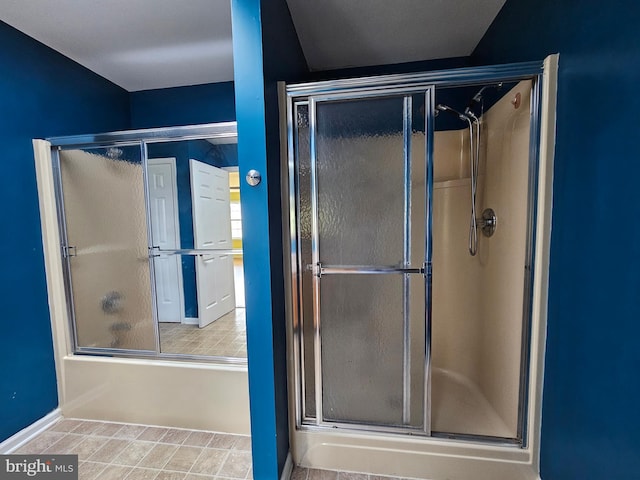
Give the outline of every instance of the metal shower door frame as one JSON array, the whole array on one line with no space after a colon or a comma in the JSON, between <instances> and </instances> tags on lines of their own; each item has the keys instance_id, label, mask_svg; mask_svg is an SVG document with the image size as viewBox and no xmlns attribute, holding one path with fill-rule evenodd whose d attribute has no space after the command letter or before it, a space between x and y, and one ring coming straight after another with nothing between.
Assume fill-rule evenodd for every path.
<instances>
[{"instance_id":1,"label":"metal shower door frame","mask_svg":"<svg viewBox=\"0 0 640 480\"><path fill-rule=\"evenodd\" d=\"M532 316L535 249L537 234L535 226L537 216L538 170L540 150L541 106L544 66L542 60L518 63L460 68L417 73L383 75L293 84L288 84L284 90L286 110L287 148L288 194L288 214L291 293L292 303L291 307L293 368L293 406L295 410L296 429L326 431L328 427L341 427L353 431L403 433L393 429L373 428L365 425L343 424L321 425L311 413L306 411L305 358L303 335L303 327L308 319L303 318L302 257L299 234L301 228L298 195L298 126L296 120L298 108L309 104L308 98L339 92L370 94L390 91L394 89L409 89L424 86L436 88L473 86L497 82L515 82L523 80L532 80L530 141L529 148L529 181L526 256L522 326L520 390L518 404L518 434L516 439L476 435L431 433L432 438L468 441L527 448L528 442L530 387ZM428 146L433 144L433 128L425 128ZM430 201L433 193L431 184L429 192L429 212L432 207ZM431 267L427 289L431 291ZM432 325L429 318L428 329Z\"/></svg>"},{"instance_id":2,"label":"metal shower door frame","mask_svg":"<svg viewBox=\"0 0 640 480\"><path fill-rule=\"evenodd\" d=\"M74 255L70 254L69 249L74 248L69 245L60 154L62 150L85 150L115 147L138 147L140 155L145 201L145 220L146 234L149 252L152 244L151 231L151 221L148 196L147 161L145 145L143 141L134 139L119 141L108 140L90 141L91 135L80 137L59 137L48 139L52 146L52 157L55 194L61 245L60 245L63 269L67 311L71 336L71 346L74 353L106 355L134 356L146 358L159 355L160 349L159 329L157 317L155 282L155 267L151 254L148 259L150 283L151 307L155 346L155 350L146 350L100 347L83 347L78 344L77 323L75 305L73 293L73 278L71 264L71 259ZM84 143L81 139L88 140Z\"/></svg>"},{"instance_id":3,"label":"metal shower door frame","mask_svg":"<svg viewBox=\"0 0 640 480\"><path fill-rule=\"evenodd\" d=\"M410 433L431 436L431 308L432 212L433 174L433 108L435 100L435 88L431 85L415 85L417 86L380 89L353 89L309 96L307 100L309 121L311 179L311 212L313 285L315 396L315 426L343 426L352 429L370 430L372 426L378 431L394 433ZM402 97L403 101L404 222L403 267L372 265L354 266L322 265L319 256L319 248L317 162L317 104L344 101L370 100L391 97ZM403 423L407 425L400 427L374 424L327 421L323 418L323 396L320 291L320 280L323 275L403 275ZM416 94L424 95L425 131L425 226L424 261L420 268L410 267L411 216L411 152L412 96ZM410 358L409 275L424 275L425 317L424 383L423 420L422 429L410 427Z\"/></svg>"}]
</instances>

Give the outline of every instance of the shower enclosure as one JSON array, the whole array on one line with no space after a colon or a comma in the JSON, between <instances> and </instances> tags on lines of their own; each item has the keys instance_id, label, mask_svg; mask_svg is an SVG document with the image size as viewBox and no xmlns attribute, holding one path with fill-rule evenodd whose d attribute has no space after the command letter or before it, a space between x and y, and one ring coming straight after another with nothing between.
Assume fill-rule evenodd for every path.
<instances>
[{"instance_id":1,"label":"shower enclosure","mask_svg":"<svg viewBox=\"0 0 640 480\"><path fill-rule=\"evenodd\" d=\"M133 131L51 139L61 246L64 268L70 333L74 353L171 358L214 357L217 361L242 363L246 361L246 340L240 338L244 333L244 308L236 308L236 292L244 287L234 285L237 270L242 268L242 244L232 239L230 170L237 169L237 136L235 122L209 125ZM220 320L226 328L206 327Z\"/></svg>"},{"instance_id":2,"label":"shower enclosure","mask_svg":"<svg viewBox=\"0 0 640 480\"><path fill-rule=\"evenodd\" d=\"M60 410L65 417L247 434L250 429L244 310L237 301L243 296L242 276L234 275L242 261L242 245L232 208L239 207L236 123L226 123L116 132L34 140L35 159Z\"/></svg>"},{"instance_id":3,"label":"shower enclosure","mask_svg":"<svg viewBox=\"0 0 640 480\"><path fill-rule=\"evenodd\" d=\"M498 446L526 448L528 441L533 268L534 257L543 67L533 63L408 75L395 75L286 86L289 190L288 206L291 255L291 345L296 430L310 434L364 432L479 442Z\"/></svg>"}]
</instances>

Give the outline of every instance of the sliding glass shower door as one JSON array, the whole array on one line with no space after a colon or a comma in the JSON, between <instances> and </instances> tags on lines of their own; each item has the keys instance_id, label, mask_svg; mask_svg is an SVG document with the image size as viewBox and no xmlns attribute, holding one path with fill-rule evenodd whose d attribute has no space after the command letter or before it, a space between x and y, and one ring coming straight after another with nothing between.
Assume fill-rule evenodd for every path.
<instances>
[{"instance_id":1,"label":"sliding glass shower door","mask_svg":"<svg viewBox=\"0 0 640 480\"><path fill-rule=\"evenodd\" d=\"M310 145L298 142L299 174L309 185L300 187L301 201L308 197L311 211L299 212L300 230L310 232L301 249L307 273L306 288L312 290L313 306L306 309L305 330L314 329L314 344L308 346L316 368L305 376L315 380L313 395L307 395L306 410L317 423L368 425L391 429L408 429L429 433L428 404L428 345L426 341L428 324L429 264L427 146L424 112L431 110L431 91L423 89L420 93L367 94L363 93L311 96L301 112L308 121ZM306 125L299 124L297 129L306 131Z\"/></svg>"},{"instance_id":2,"label":"sliding glass shower door","mask_svg":"<svg viewBox=\"0 0 640 480\"><path fill-rule=\"evenodd\" d=\"M59 150L60 185L66 241L64 252L69 275L67 279L76 344L79 350L98 349L154 352L157 348L157 339L153 300L151 293L151 267L149 261L147 218L144 190L142 154L140 144L129 146Z\"/></svg>"},{"instance_id":3,"label":"sliding glass shower door","mask_svg":"<svg viewBox=\"0 0 640 480\"><path fill-rule=\"evenodd\" d=\"M233 248L230 219L231 212L229 171L237 162L235 123L55 138L53 140L52 157L68 313L72 335L71 344L75 353L154 357L209 357L229 363L245 363L246 354L244 335L244 311L235 313L236 259L242 256L241 243ZM225 328L204 330L206 326L226 315Z\"/></svg>"}]
</instances>

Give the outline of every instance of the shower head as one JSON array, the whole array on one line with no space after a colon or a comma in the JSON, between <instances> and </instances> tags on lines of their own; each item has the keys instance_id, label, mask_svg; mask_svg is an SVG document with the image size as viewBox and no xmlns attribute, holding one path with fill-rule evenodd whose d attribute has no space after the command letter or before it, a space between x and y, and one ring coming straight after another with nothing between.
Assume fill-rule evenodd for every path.
<instances>
[{"instance_id":1,"label":"shower head","mask_svg":"<svg viewBox=\"0 0 640 480\"><path fill-rule=\"evenodd\" d=\"M502 88L503 82L498 82L500 83L490 85L486 85L481 88L474 96L472 99L472 102L478 103L482 100L483 92L488 88L493 87L499 90Z\"/></svg>"},{"instance_id":2,"label":"shower head","mask_svg":"<svg viewBox=\"0 0 640 480\"><path fill-rule=\"evenodd\" d=\"M468 121L468 117L460 112L446 105L442 104L438 104L436 107L436 114L440 111L444 111L449 112L457 116L460 120L467 121Z\"/></svg>"},{"instance_id":3,"label":"shower head","mask_svg":"<svg viewBox=\"0 0 640 480\"><path fill-rule=\"evenodd\" d=\"M499 83L490 85L486 85L481 88L472 98L469 104L465 110L465 115L477 104L481 103L483 97L483 93L486 89L492 87L497 89L495 90L500 90L504 84L500 81Z\"/></svg>"}]
</instances>

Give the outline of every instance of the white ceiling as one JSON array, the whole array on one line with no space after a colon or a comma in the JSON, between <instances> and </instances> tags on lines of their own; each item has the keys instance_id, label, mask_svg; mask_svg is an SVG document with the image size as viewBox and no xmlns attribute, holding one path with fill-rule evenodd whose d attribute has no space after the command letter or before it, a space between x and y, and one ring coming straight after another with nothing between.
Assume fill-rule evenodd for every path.
<instances>
[{"instance_id":1,"label":"white ceiling","mask_svg":"<svg viewBox=\"0 0 640 480\"><path fill-rule=\"evenodd\" d=\"M226 81L233 80L230 0L0 0L0 19L126 89L132 91Z\"/></svg>"},{"instance_id":2,"label":"white ceiling","mask_svg":"<svg viewBox=\"0 0 640 480\"><path fill-rule=\"evenodd\" d=\"M0 19L126 89L132 91L219 82L233 80L230 0L0 0ZM388 64L470 55L506 0L287 0L308 65L313 70Z\"/></svg>"},{"instance_id":3,"label":"white ceiling","mask_svg":"<svg viewBox=\"0 0 640 480\"><path fill-rule=\"evenodd\" d=\"M350 67L381 65L470 55L504 4L504 0L287 0L308 65L311 70L323 70Z\"/></svg>"}]
</instances>

